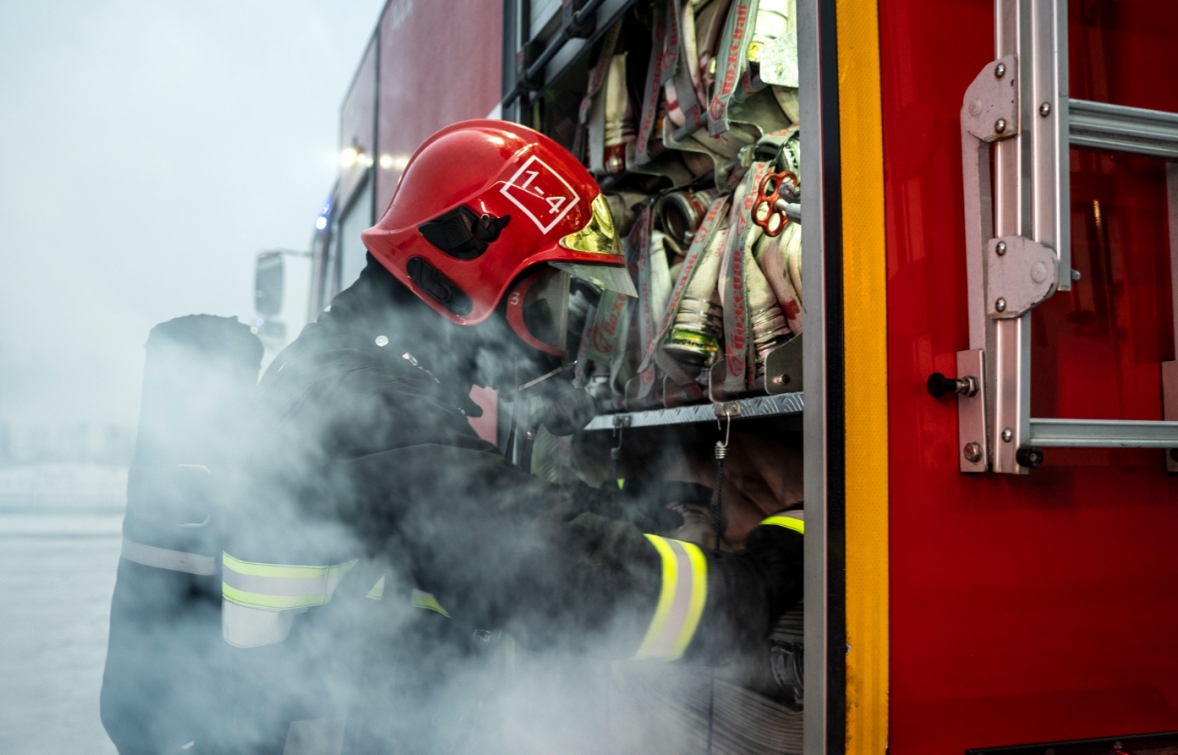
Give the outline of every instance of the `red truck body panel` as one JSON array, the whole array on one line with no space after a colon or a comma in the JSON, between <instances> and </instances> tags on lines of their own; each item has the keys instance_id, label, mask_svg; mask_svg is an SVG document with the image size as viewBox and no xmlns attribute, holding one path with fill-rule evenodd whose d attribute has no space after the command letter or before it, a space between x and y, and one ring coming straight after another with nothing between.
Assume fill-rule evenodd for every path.
<instances>
[{"instance_id":1,"label":"red truck body panel","mask_svg":"<svg viewBox=\"0 0 1178 755\"><path fill-rule=\"evenodd\" d=\"M376 209L378 216L388 207L405 162L424 140L442 127L461 120L487 117L502 98L503 3L453 0L390 0L379 21L380 57L379 154L392 158L378 163Z\"/></svg>"},{"instance_id":2,"label":"red truck body panel","mask_svg":"<svg viewBox=\"0 0 1178 755\"><path fill-rule=\"evenodd\" d=\"M923 385L930 372L955 373L955 352L969 347L959 117L963 93L982 66L993 58L993 1L985 0L880 0L888 287L890 483L890 753L896 755L960 753L970 748L1178 729L1178 559L1172 554L1178 526L1178 478L1166 475L1162 451L1145 449L1045 449L1045 465L1026 476L964 475L957 470L957 403L931 399ZM1072 151L1073 266L1083 274L1071 292L1059 292L1033 314L1032 416L1162 419L1159 361L1174 359L1164 165L1161 161ZM1178 38L1178 5L1090 0L1070 3L1070 96L1178 112L1173 40Z\"/></svg>"}]
</instances>

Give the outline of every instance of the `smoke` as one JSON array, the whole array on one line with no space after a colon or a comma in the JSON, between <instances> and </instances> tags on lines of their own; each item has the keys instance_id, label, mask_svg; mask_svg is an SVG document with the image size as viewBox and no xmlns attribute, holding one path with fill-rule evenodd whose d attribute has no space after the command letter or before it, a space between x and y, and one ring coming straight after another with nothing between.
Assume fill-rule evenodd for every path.
<instances>
[{"instance_id":1,"label":"smoke","mask_svg":"<svg viewBox=\"0 0 1178 755\"><path fill-rule=\"evenodd\" d=\"M374 264L270 369L258 390L234 375L233 358L219 367L206 348L194 358L177 349L151 351L133 480L126 532L163 547L217 556L221 548L240 562L335 567L341 577L320 606L262 610L236 604L221 618L217 576L159 575L123 560L116 614L136 629L112 637L103 720L120 745L147 738L173 749L194 740L205 752L280 752L299 740L312 752L655 752L674 741L678 752L707 752L708 706L749 692L751 661L732 649L716 679L707 667L631 661L651 621L661 585L661 564L642 533L657 532L709 544L715 533L667 510L666 503L698 507L702 499L660 498L659 479L708 480L713 429L668 436L637 432L628 442L623 468L601 468L612 439L583 436L575 441L578 471L589 480L625 475L630 491L549 485L513 467L472 433L459 406L471 379L529 380L549 365L524 362L501 329L453 326L411 297L380 267ZM773 510L798 499L795 456L769 435L736 433L733 442L765 450L732 467L733 480L759 480L764 489L745 496L743 481L731 485L738 520L743 496ZM766 730L797 728L797 717L768 698L757 698ZM294 596L290 583L271 587L233 575L228 560L222 578L234 588ZM151 473L178 463L207 466L211 474ZM732 529L747 532L760 518L752 513ZM745 724L720 716L728 737ZM177 524L204 525L178 534Z\"/></svg>"},{"instance_id":2,"label":"smoke","mask_svg":"<svg viewBox=\"0 0 1178 755\"><path fill-rule=\"evenodd\" d=\"M253 253L267 247L306 248L314 217L335 177L338 107L382 4L376 0L344 3L61 1L0 4L0 208L0 417L20 436L35 431L53 435L84 422L97 427L134 427L145 334L155 323L194 311L251 317Z\"/></svg>"},{"instance_id":3,"label":"smoke","mask_svg":"<svg viewBox=\"0 0 1178 755\"><path fill-rule=\"evenodd\" d=\"M98 722L98 695L119 540L107 534L124 498L126 467L133 453L146 335L154 324L195 311L250 317L254 254L263 247L305 248L317 212L336 177L339 105L384 2L176 2L50 0L36 3L0 3L0 467L0 532L6 561L5 651L0 656L0 674L6 681L0 725L0 749L6 753L113 752Z\"/></svg>"}]
</instances>

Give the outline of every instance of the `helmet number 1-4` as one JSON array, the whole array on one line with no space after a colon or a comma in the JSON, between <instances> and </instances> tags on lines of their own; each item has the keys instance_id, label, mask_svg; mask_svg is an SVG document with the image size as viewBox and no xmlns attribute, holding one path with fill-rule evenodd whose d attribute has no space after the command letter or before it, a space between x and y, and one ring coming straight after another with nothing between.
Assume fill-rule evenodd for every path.
<instances>
[{"instance_id":1,"label":"helmet number 1-4","mask_svg":"<svg viewBox=\"0 0 1178 755\"><path fill-rule=\"evenodd\" d=\"M543 233L547 233L579 202L579 198L568 182L548 165L533 155L516 172L500 191L527 215Z\"/></svg>"}]
</instances>

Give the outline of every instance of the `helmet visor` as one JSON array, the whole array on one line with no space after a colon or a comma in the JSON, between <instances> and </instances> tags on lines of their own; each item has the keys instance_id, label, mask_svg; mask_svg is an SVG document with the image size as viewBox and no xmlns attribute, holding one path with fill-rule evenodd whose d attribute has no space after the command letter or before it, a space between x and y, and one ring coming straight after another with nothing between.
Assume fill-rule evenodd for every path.
<instances>
[{"instance_id":1,"label":"helmet visor","mask_svg":"<svg viewBox=\"0 0 1178 755\"><path fill-rule=\"evenodd\" d=\"M587 281L601 289L613 290L628 296L637 296L637 291L624 265L624 258L606 197L600 193L591 203L591 218L583 228L562 238L559 243L564 248L574 251L602 255L602 264L553 262L553 266L565 271L573 276Z\"/></svg>"},{"instance_id":2,"label":"helmet visor","mask_svg":"<svg viewBox=\"0 0 1178 755\"><path fill-rule=\"evenodd\" d=\"M630 297L637 297L637 290L626 267L573 263L551 262L552 266L567 273L573 277L586 281L593 285L598 289L614 291Z\"/></svg>"}]
</instances>

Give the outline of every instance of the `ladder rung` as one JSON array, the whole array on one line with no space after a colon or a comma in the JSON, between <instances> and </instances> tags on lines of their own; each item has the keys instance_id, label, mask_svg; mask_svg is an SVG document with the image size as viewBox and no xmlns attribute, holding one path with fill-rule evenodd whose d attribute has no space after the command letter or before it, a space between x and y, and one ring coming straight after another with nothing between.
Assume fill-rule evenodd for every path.
<instances>
[{"instance_id":1,"label":"ladder rung","mask_svg":"<svg viewBox=\"0 0 1178 755\"><path fill-rule=\"evenodd\" d=\"M1030 418L1031 429L1029 445L1047 447L1143 447L1178 448L1178 422L1138 420L1098 420Z\"/></svg>"},{"instance_id":2,"label":"ladder rung","mask_svg":"<svg viewBox=\"0 0 1178 755\"><path fill-rule=\"evenodd\" d=\"M1170 159L1178 159L1178 114L1082 100L1072 99L1069 103L1069 138L1071 146L1106 151L1117 151Z\"/></svg>"}]
</instances>

